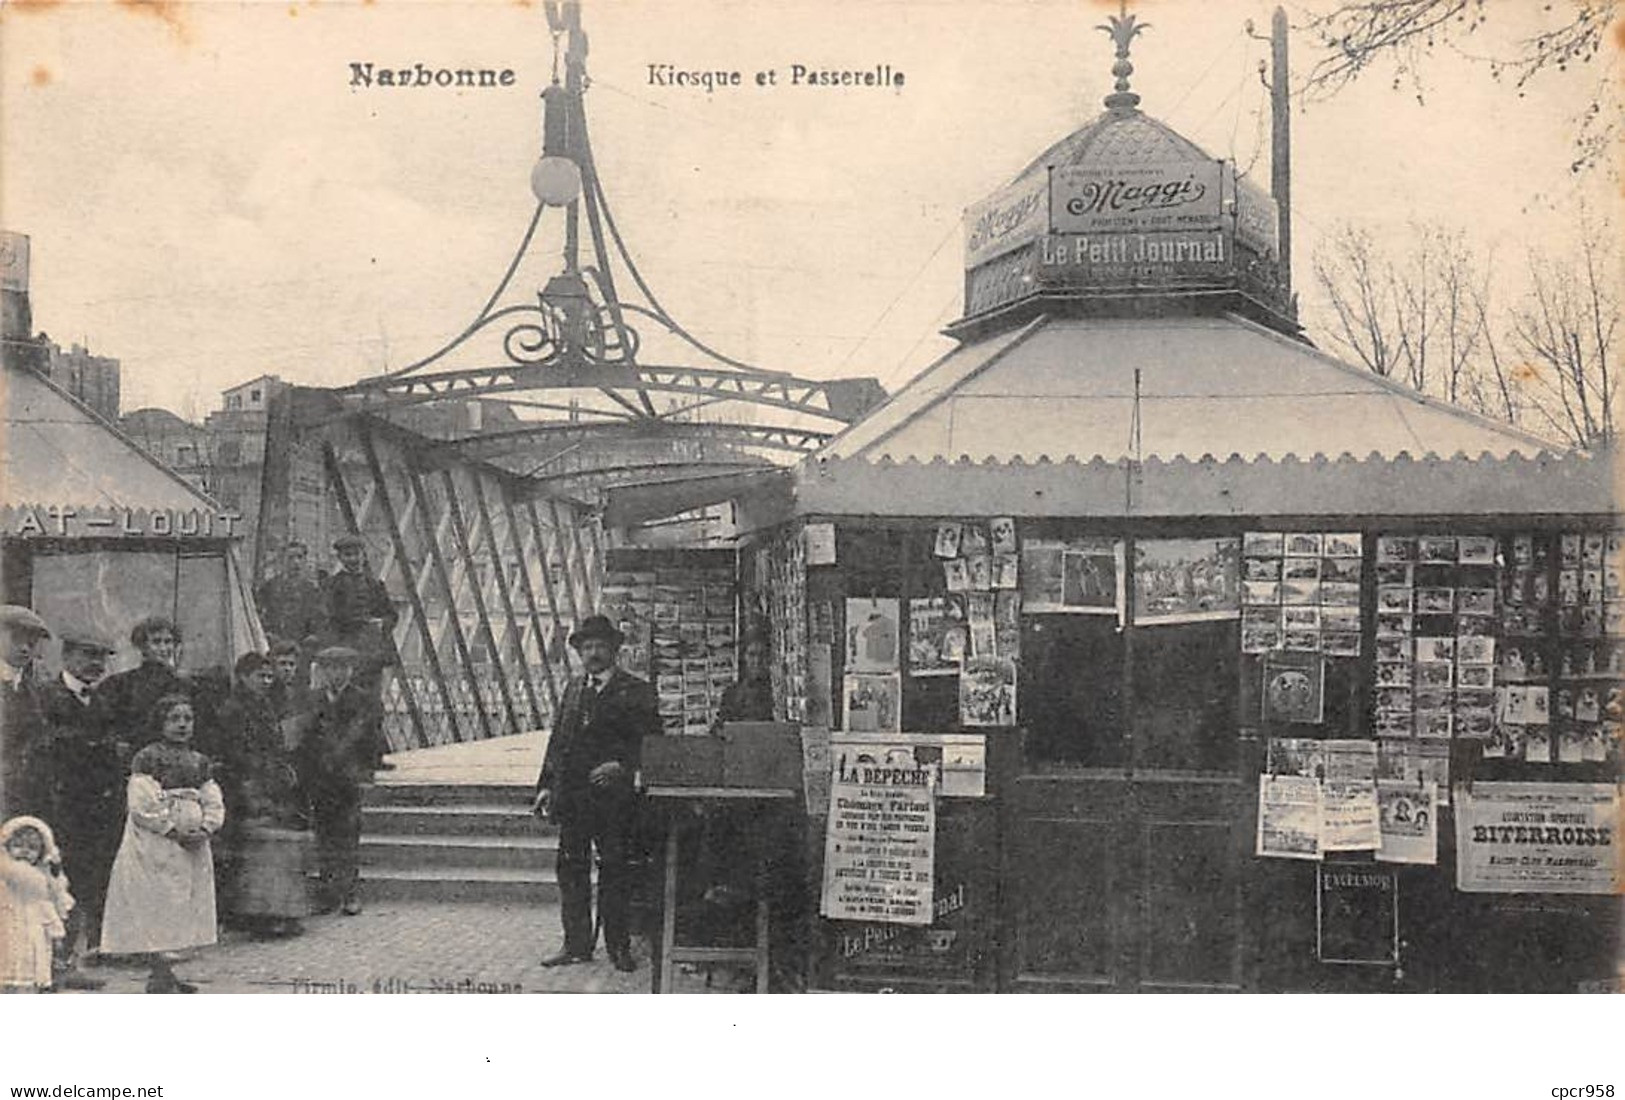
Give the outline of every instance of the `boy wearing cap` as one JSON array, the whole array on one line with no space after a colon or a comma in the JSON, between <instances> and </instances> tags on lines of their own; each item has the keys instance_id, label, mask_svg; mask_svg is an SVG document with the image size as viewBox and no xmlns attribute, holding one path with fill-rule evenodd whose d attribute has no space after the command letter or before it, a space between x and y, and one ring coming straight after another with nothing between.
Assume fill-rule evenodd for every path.
<instances>
[{"instance_id":1,"label":"boy wearing cap","mask_svg":"<svg viewBox=\"0 0 1625 1100\"><path fill-rule=\"evenodd\" d=\"M321 650L314 657L317 685L312 696L308 727L296 751L296 767L304 792L310 800L324 897L319 911L329 912L336 906L347 916L361 913L361 904L357 895L363 787L371 781L374 768L373 744L378 723L378 703L352 682L360 654L351 648L335 646Z\"/></svg>"},{"instance_id":2,"label":"boy wearing cap","mask_svg":"<svg viewBox=\"0 0 1625 1100\"><path fill-rule=\"evenodd\" d=\"M333 644L355 650L360 658L354 670L354 680L357 687L377 701L381 693L381 672L393 647L393 633L398 617L384 582L366 571L365 542L357 535L347 534L333 542L341 568L325 579L324 588L328 626ZM383 762L385 746L380 727L374 730L372 745L374 769L385 770L393 766Z\"/></svg>"},{"instance_id":3,"label":"boy wearing cap","mask_svg":"<svg viewBox=\"0 0 1625 1100\"><path fill-rule=\"evenodd\" d=\"M34 679L33 665L44 642L51 634L44 620L29 608L13 605L0 605L0 821L22 814L49 814L49 793L42 756L47 732L38 686Z\"/></svg>"},{"instance_id":4,"label":"boy wearing cap","mask_svg":"<svg viewBox=\"0 0 1625 1100\"><path fill-rule=\"evenodd\" d=\"M62 632L62 668L57 678L42 687L43 705L50 736L50 768L52 784L52 823L77 904L68 921L70 949L82 931L85 944L99 943L101 912L111 866L118 849L124 818L124 766L94 688L104 677L114 646L95 631L69 629ZM78 983L70 976L61 983L71 987Z\"/></svg>"},{"instance_id":5,"label":"boy wearing cap","mask_svg":"<svg viewBox=\"0 0 1625 1100\"><path fill-rule=\"evenodd\" d=\"M551 816L560 827L556 866L561 897L564 943L561 951L541 961L545 967L590 961L595 945L589 874L595 845L598 853L600 910L607 953L616 969L629 973L637 967L630 948L631 879L628 859L636 802L633 784L644 737L662 733L656 694L649 683L616 667L616 655L624 637L604 615L589 616L568 641L579 654L585 672L568 684L547 748L533 809L540 816Z\"/></svg>"}]
</instances>

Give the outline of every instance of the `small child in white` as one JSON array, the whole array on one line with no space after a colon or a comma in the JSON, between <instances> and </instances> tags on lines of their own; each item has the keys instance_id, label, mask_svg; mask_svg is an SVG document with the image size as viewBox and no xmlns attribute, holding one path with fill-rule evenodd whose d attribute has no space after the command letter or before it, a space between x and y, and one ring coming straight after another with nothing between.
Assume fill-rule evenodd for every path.
<instances>
[{"instance_id":1,"label":"small child in white","mask_svg":"<svg viewBox=\"0 0 1625 1100\"><path fill-rule=\"evenodd\" d=\"M18 816L0 826L0 932L0 986L7 992L39 992L51 989L53 945L65 936L65 919L74 904L50 827L36 817Z\"/></svg>"}]
</instances>

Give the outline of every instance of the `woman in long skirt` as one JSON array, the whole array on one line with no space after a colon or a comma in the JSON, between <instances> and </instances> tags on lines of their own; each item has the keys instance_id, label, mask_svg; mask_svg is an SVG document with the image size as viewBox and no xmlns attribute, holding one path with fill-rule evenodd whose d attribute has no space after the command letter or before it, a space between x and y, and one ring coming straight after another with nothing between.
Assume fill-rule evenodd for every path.
<instances>
[{"instance_id":1,"label":"woman in long skirt","mask_svg":"<svg viewBox=\"0 0 1625 1100\"><path fill-rule=\"evenodd\" d=\"M219 713L215 758L229 816L237 826L230 830L232 847L226 867L230 878L230 916L258 933L276 936L296 934L310 909L306 875L313 861L314 842L291 751L278 718L273 697L274 667L267 657L251 652L237 661L232 697Z\"/></svg>"},{"instance_id":2,"label":"woman in long skirt","mask_svg":"<svg viewBox=\"0 0 1625 1100\"><path fill-rule=\"evenodd\" d=\"M209 839L223 825L225 814L220 788L211 777L208 757L190 747L195 717L188 697L173 693L157 700L150 723L162 738L137 752L131 763L125 830L111 873L102 929L101 951L108 954L145 954L151 958L148 993L195 993L196 987L175 977L172 953L216 943L215 885Z\"/></svg>"}]
</instances>

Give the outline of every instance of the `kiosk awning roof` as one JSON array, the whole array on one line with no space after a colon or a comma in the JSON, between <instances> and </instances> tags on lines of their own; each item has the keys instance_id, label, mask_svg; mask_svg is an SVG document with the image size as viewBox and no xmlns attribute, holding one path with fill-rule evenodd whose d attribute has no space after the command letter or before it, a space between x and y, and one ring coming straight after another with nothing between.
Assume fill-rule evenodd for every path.
<instances>
[{"instance_id":1,"label":"kiosk awning roof","mask_svg":"<svg viewBox=\"0 0 1625 1100\"><path fill-rule=\"evenodd\" d=\"M24 369L8 368L0 375L0 400L4 416L4 438L0 445L0 504L60 504L81 507L119 507L137 509L212 509L217 505L52 383Z\"/></svg>"},{"instance_id":2,"label":"kiosk awning roof","mask_svg":"<svg viewBox=\"0 0 1625 1100\"><path fill-rule=\"evenodd\" d=\"M1038 319L1023 328L967 345L948 354L864 420L831 441L818 457L932 461L939 458L1050 460L1134 457L1135 371L1139 371L1139 457L1181 458L1361 456L1535 455L1555 448L1535 436L1439 402L1235 315L1217 317Z\"/></svg>"}]
</instances>

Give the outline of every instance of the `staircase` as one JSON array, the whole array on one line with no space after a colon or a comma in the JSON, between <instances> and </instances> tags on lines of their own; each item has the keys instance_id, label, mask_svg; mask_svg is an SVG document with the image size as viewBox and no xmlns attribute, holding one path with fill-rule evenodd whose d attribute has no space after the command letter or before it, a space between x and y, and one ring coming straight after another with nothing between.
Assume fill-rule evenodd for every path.
<instances>
[{"instance_id":1,"label":"staircase","mask_svg":"<svg viewBox=\"0 0 1625 1100\"><path fill-rule=\"evenodd\" d=\"M360 872L364 899L499 903L555 903L558 895L554 864L557 842L556 827L540 822L530 814L531 787L512 783L410 783L381 783L369 789L363 811Z\"/></svg>"}]
</instances>

